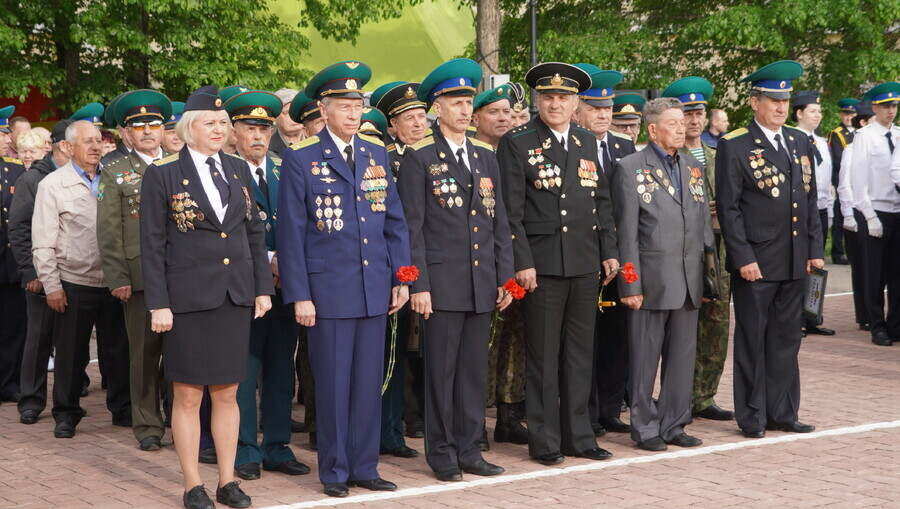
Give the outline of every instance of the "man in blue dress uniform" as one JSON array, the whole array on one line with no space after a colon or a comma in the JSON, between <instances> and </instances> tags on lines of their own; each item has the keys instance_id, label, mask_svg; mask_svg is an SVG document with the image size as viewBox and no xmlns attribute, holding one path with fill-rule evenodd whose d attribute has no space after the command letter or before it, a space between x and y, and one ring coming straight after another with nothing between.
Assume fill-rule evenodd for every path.
<instances>
[{"instance_id":1,"label":"man in blue dress uniform","mask_svg":"<svg viewBox=\"0 0 900 509\"><path fill-rule=\"evenodd\" d=\"M308 328L310 357L316 388L319 476L327 495L341 497L348 495L348 486L359 486L373 490L396 490L396 485L380 478L377 470L380 429L380 390L383 380L384 333L387 315L397 312L408 300L408 286L402 285L396 274L401 267L409 265L409 239L403 211L390 172L387 152L382 141L357 133L363 111L362 87L371 77L371 69L360 62L339 62L320 71L307 86L306 95L316 98L327 128L284 152L280 223L276 236L282 261L280 268L284 302L293 303L296 321Z\"/></svg>"},{"instance_id":2,"label":"man in blue dress uniform","mask_svg":"<svg viewBox=\"0 0 900 509\"><path fill-rule=\"evenodd\" d=\"M281 159L267 154L274 131L274 122L283 107L280 99L271 92L248 90L228 98L224 105L233 122L233 131L238 155L246 161L254 178L254 194L264 226L268 256L276 288L272 312L252 322L247 379L238 386L237 399L241 414L241 420L235 469L238 476L246 480L259 479L261 462L264 469L294 475L310 473L309 467L297 461L289 446L291 437L290 420L293 391L293 355L297 344L298 326L294 319L291 307L284 304L279 282L278 259L276 252L275 232ZM262 374L260 410L263 435L262 445L257 440L257 387L260 370Z\"/></svg>"}]
</instances>

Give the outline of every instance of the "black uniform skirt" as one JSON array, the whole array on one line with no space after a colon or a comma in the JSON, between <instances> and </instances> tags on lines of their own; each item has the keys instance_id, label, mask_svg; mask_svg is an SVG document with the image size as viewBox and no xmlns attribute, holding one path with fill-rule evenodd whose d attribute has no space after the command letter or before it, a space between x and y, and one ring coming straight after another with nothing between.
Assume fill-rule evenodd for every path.
<instances>
[{"instance_id":1,"label":"black uniform skirt","mask_svg":"<svg viewBox=\"0 0 900 509\"><path fill-rule=\"evenodd\" d=\"M223 385L243 382L246 378L249 351L250 331L253 307L247 306L238 306L232 303L230 297L226 297L224 304L215 309L196 312L174 314L173 329L163 334L165 378L169 381L198 385Z\"/></svg>"}]
</instances>

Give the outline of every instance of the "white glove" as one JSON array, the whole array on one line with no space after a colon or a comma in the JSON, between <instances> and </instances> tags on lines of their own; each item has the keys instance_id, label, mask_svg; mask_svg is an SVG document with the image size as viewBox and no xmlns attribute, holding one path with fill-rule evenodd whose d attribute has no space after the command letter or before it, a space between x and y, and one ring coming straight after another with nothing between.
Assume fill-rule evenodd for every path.
<instances>
[{"instance_id":1,"label":"white glove","mask_svg":"<svg viewBox=\"0 0 900 509\"><path fill-rule=\"evenodd\" d=\"M827 229L830 230L831 230L832 227L834 222L834 218L833 217L829 217L827 220Z\"/></svg>"},{"instance_id":2,"label":"white glove","mask_svg":"<svg viewBox=\"0 0 900 509\"><path fill-rule=\"evenodd\" d=\"M880 239L883 235L883 229L881 221L880 221L877 216L867 219L867 224L869 235Z\"/></svg>"},{"instance_id":3,"label":"white glove","mask_svg":"<svg viewBox=\"0 0 900 509\"><path fill-rule=\"evenodd\" d=\"M851 232L858 232L858 224L854 217L849 217L845 216L843 219L843 228Z\"/></svg>"}]
</instances>

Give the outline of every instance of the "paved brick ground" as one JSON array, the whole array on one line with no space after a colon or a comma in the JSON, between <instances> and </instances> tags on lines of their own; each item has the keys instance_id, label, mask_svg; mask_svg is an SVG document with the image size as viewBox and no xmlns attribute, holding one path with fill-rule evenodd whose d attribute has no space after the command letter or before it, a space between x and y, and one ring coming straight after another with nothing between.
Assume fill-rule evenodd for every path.
<instances>
[{"instance_id":1,"label":"paved brick ground","mask_svg":"<svg viewBox=\"0 0 900 509\"><path fill-rule=\"evenodd\" d=\"M801 420L817 425L820 432L851 429L849 433L808 437L769 432L767 440L747 443L734 424L697 420L688 430L706 442L702 448L687 450L672 449L665 454L640 452L626 435L611 434L600 438L600 444L615 454L613 461L598 463L570 458L553 472L527 459L526 447L494 443L486 459L506 467L509 477L482 480L467 475L468 484L437 484L422 458L404 460L383 456L381 475L401 486L400 497L380 501L367 492L355 489L347 500L325 498L314 474L295 478L264 472L263 479L242 484L257 508L277 505L303 507L336 503L374 507L495 507L499 508L632 507L897 507L900 487L900 346L887 348L871 345L868 334L855 329L850 296L837 296L826 300L826 324L839 332L832 338L813 337L804 341L800 356L803 393ZM20 425L14 404L0 406L0 507L135 508L181 507L181 478L170 436L165 437L162 452L141 453L129 430L112 426L100 390L92 390L85 402L88 413L73 440L56 440L52 434L53 424L48 410L35 426ZM315 454L306 447L307 435L295 433L293 446L300 460L315 466ZM730 357L718 400L723 407L732 407ZM216 486L215 468L201 464L201 473L208 486ZM409 440L409 445L422 451L422 440ZM852 427L874 423L887 423L873 429ZM94 381L100 380L93 363L90 370ZM302 420L302 407L295 407L295 417ZM493 425L494 410L489 410L488 427Z\"/></svg>"}]
</instances>

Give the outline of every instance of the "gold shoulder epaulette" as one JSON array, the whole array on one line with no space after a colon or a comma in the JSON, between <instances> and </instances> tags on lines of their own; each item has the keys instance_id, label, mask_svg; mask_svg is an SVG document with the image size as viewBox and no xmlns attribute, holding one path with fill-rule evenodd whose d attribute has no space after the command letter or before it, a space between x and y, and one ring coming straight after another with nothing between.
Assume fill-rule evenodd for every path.
<instances>
[{"instance_id":1,"label":"gold shoulder epaulette","mask_svg":"<svg viewBox=\"0 0 900 509\"><path fill-rule=\"evenodd\" d=\"M396 145L395 143L388 144L386 148L388 152L394 152L397 150Z\"/></svg>"},{"instance_id":2,"label":"gold shoulder epaulette","mask_svg":"<svg viewBox=\"0 0 900 509\"><path fill-rule=\"evenodd\" d=\"M417 151L423 148L432 145L434 142L433 136L427 136L410 147Z\"/></svg>"},{"instance_id":3,"label":"gold shoulder epaulette","mask_svg":"<svg viewBox=\"0 0 900 509\"><path fill-rule=\"evenodd\" d=\"M280 166L282 163L282 159L278 157L271 157L271 158L273 162L276 166Z\"/></svg>"},{"instance_id":4,"label":"gold shoulder epaulette","mask_svg":"<svg viewBox=\"0 0 900 509\"><path fill-rule=\"evenodd\" d=\"M319 137L314 135L293 145L290 146L291 149L296 151L302 148L316 144L320 141Z\"/></svg>"},{"instance_id":5,"label":"gold shoulder epaulette","mask_svg":"<svg viewBox=\"0 0 900 509\"><path fill-rule=\"evenodd\" d=\"M491 146L491 145L476 138L469 138L473 145L492 151L495 149Z\"/></svg>"},{"instance_id":6,"label":"gold shoulder epaulette","mask_svg":"<svg viewBox=\"0 0 900 509\"><path fill-rule=\"evenodd\" d=\"M180 154L176 153L156 161L152 164L159 166L173 162L178 160Z\"/></svg>"},{"instance_id":7,"label":"gold shoulder epaulette","mask_svg":"<svg viewBox=\"0 0 900 509\"><path fill-rule=\"evenodd\" d=\"M379 146L384 147L385 145L383 141L375 137L363 134L357 134L358 137L362 140Z\"/></svg>"},{"instance_id":8,"label":"gold shoulder epaulette","mask_svg":"<svg viewBox=\"0 0 900 509\"><path fill-rule=\"evenodd\" d=\"M747 128L742 127L728 133L721 138L727 140L733 139L748 133Z\"/></svg>"},{"instance_id":9,"label":"gold shoulder epaulette","mask_svg":"<svg viewBox=\"0 0 900 509\"><path fill-rule=\"evenodd\" d=\"M23 164L22 161L16 158L3 156L3 160L6 162L16 164Z\"/></svg>"},{"instance_id":10,"label":"gold shoulder epaulette","mask_svg":"<svg viewBox=\"0 0 900 509\"><path fill-rule=\"evenodd\" d=\"M244 160L239 154L235 153L231 154L226 154L228 155L243 161Z\"/></svg>"},{"instance_id":11,"label":"gold shoulder epaulette","mask_svg":"<svg viewBox=\"0 0 900 509\"><path fill-rule=\"evenodd\" d=\"M608 133L616 137L627 140L632 141L632 140L631 136L611 130L608 131Z\"/></svg>"}]
</instances>

